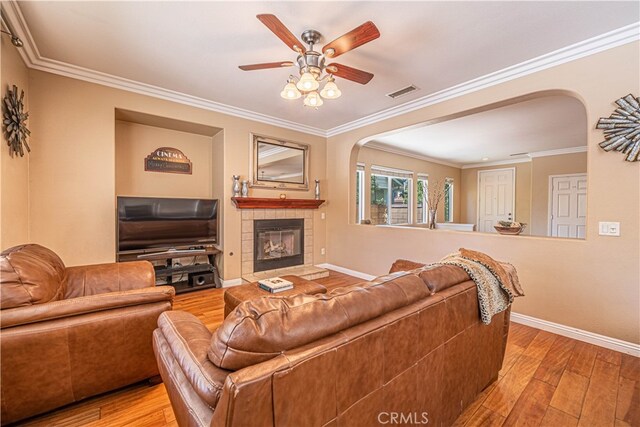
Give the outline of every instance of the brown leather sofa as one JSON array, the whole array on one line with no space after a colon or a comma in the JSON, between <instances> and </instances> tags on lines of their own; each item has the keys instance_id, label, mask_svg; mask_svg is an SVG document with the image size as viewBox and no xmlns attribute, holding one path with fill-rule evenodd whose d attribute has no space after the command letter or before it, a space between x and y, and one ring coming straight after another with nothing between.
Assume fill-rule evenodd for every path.
<instances>
[{"instance_id":1,"label":"brown leather sofa","mask_svg":"<svg viewBox=\"0 0 640 427\"><path fill-rule=\"evenodd\" d=\"M178 311L162 313L153 341L159 368L180 426L371 426L386 424L427 424L431 426L450 426L475 396L496 379L503 360L509 324L509 311L498 313L489 325L481 324L475 285L461 268L445 265L431 270L396 273L354 286L336 289L327 294L286 297L266 297L241 303L212 334L194 315Z\"/></svg>"},{"instance_id":2,"label":"brown leather sofa","mask_svg":"<svg viewBox=\"0 0 640 427\"><path fill-rule=\"evenodd\" d=\"M3 425L45 412L64 405L158 375L158 371L151 344L152 334L161 313L171 309L175 290L170 286L156 287L153 267L147 262L116 263L65 268L64 263L54 252L41 246L31 244L11 248L0 254L0 281L1 421Z\"/></svg>"}]
</instances>

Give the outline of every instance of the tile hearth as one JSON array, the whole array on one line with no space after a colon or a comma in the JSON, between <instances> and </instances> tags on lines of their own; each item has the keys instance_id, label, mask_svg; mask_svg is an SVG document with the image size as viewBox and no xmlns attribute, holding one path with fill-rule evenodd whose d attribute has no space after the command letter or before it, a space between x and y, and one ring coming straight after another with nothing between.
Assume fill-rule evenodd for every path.
<instances>
[{"instance_id":1,"label":"tile hearth","mask_svg":"<svg viewBox=\"0 0 640 427\"><path fill-rule=\"evenodd\" d=\"M241 230L242 235L241 254L241 267L242 279L248 282L252 282L261 279L285 275L295 275L310 280L326 277L330 274L327 270L313 265L313 211L306 209L244 209L241 214L242 218ZM273 219L286 219L304 219L304 264L300 265L272 270L254 272L254 220Z\"/></svg>"}]
</instances>

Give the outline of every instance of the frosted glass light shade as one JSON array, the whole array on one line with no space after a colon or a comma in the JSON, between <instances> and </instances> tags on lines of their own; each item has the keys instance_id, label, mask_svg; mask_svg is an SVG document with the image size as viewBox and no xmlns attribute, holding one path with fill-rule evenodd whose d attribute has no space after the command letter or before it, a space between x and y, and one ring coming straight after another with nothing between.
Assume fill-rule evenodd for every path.
<instances>
[{"instance_id":1,"label":"frosted glass light shade","mask_svg":"<svg viewBox=\"0 0 640 427\"><path fill-rule=\"evenodd\" d=\"M307 92L314 91L319 88L319 83L316 79L314 75L308 72L302 74L296 86L300 91Z\"/></svg>"},{"instance_id":2,"label":"frosted glass light shade","mask_svg":"<svg viewBox=\"0 0 640 427\"><path fill-rule=\"evenodd\" d=\"M324 87L320 93L321 96L326 99L335 99L341 96L341 92L333 80L331 80L326 83Z\"/></svg>"},{"instance_id":3,"label":"frosted glass light shade","mask_svg":"<svg viewBox=\"0 0 640 427\"><path fill-rule=\"evenodd\" d=\"M283 90L280 94L282 98L287 99L297 99L301 97L301 93L293 82L289 81L285 86Z\"/></svg>"},{"instance_id":4,"label":"frosted glass light shade","mask_svg":"<svg viewBox=\"0 0 640 427\"><path fill-rule=\"evenodd\" d=\"M322 105L323 101L318 92L312 91L314 92L310 92L305 98L304 101L304 105L310 107L318 107Z\"/></svg>"}]
</instances>

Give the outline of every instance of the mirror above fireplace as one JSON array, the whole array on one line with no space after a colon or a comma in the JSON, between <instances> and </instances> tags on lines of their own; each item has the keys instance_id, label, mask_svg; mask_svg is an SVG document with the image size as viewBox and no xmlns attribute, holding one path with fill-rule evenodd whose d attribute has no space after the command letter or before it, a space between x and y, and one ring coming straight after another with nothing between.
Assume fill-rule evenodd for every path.
<instances>
[{"instance_id":1,"label":"mirror above fireplace","mask_svg":"<svg viewBox=\"0 0 640 427\"><path fill-rule=\"evenodd\" d=\"M309 190L308 177L309 147L303 144L271 138L253 134L252 139L252 153L250 183L252 187L274 188L278 189Z\"/></svg>"}]
</instances>

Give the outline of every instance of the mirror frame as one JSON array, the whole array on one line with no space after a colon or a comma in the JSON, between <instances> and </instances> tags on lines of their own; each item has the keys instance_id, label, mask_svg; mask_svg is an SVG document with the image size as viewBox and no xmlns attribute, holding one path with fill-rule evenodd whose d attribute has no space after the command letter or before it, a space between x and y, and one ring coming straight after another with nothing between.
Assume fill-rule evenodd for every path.
<instances>
[{"instance_id":1,"label":"mirror frame","mask_svg":"<svg viewBox=\"0 0 640 427\"><path fill-rule=\"evenodd\" d=\"M250 140L251 145L250 150L251 151L249 185L252 187L277 189L298 190L309 190L309 146L305 144L264 136L252 133ZM303 150L303 183L295 183L269 180L269 181L258 180L258 147L260 142Z\"/></svg>"}]
</instances>

